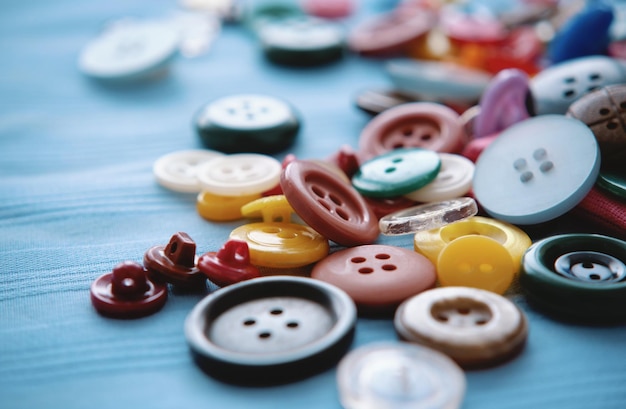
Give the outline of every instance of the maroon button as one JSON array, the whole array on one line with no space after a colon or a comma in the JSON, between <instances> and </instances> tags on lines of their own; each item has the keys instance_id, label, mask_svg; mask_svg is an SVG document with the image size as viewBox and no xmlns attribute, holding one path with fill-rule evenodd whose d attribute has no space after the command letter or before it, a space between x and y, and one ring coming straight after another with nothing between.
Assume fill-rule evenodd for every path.
<instances>
[{"instance_id":1,"label":"maroon button","mask_svg":"<svg viewBox=\"0 0 626 409\"><path fill-rule=\"evenodd\" d=\"M151 278L156 281L168 282L181 288L205 288L206 284L206 277L200 272L196 266L196 244L185 232L178 232L172 236L167 246L155 246L146 251L143 262Z\"/></svg>"},{"instance_id":2,"label":"maroon button","mask_svg":"<svg viewBox=\"0 0 626 409\"><path fill-rule=\"evenodd\" d=\"M398 247L385 245L366 245L335 252L316 264L312 271L312 277L334 285L344 290L361 310L370 311L383 311L394 308L408 298L423 291L434 287L436 280L435 266L425 257L413 251Z\"/></svg>"},{"instance_id":3,"label":"maroon button","mask_svg":"<svg viewBox=\"0 0 626 409\"><path fill-rule=\"evenodd\" d=\"M146 270L138 263L130 261L119 263L110 273L102 275L92 283L90 290L92 304L99 313L107 316L119 318L134 318L149 315L159 310L164 304L167 299L167 286L153 282L148 279Z\"/></svg>"},{"instance_id":4,"label":"maroon button","mask_svg":"<svg viewBox=\"0 0 626 409\"><path fill-rule=\"evenodd\" d=\"M219 286L225 286L253 278L260 277L259 269L250 263L250 255L247 242L239 240L229 239L218 252L210 252L201 256L198 261L198 269L207 276L210 281Z\"/></svg>"},{"instance_id":5,"label":"maroon button","mask_svg":"<svg viewBox=\"0 0 626 409\"><path fill-rule=\"evenodd\" d=\"M495 134L480 138L471 140L465 147L463 150L462 155L470 160L475 163L480 155L501 133L495 133Z\"/></svg>"},{"instance_id":6,"label":"maroon button","mask_svg":"<svg viewBox=\"0 0 626 409\"><path fill-rule=\"evenodd\" d=\"M366 56L385 56L402 52L407 49L415 42L422 39L437 23L437 15L432 11L421 8L407 8L396 10L390 13L384 14L357 26L350 34L348 40L348 46L353 51Z\"/></svg>"},{"instance_id":7,"label":"maroon button","mask_svg":"<svg viewBox=\"0 0 626 409\"><path fill-rule=\"evenodd\" d=\"M349 184L343 181L329 169L310 161L296 160L288 165L282 173L280 183L287 200L302 220L319 233L338 244L346 246L351 246L373 243L378 236L379 232L376 216L356 190Z\"/></svg>"},{"instance_id":8,"label":"maroon button","mask_svg":"<svg viewBox=\"0 0 626 409\"><path fill-rule=\"evenodd\" d=\"M327 159L329 162L337 166L340 170L344 172L349 179L359 170L359 160L356 152L348 145L343 145L337 152Z\"/></svg>"},{"instance_id":9,"label":"maroon button","mask_svg":"<svg viewBox=\"0 0 626 409\"><path fill-rule=\"evenodd\" d=\"M359 143L360 153L363 161L388 152L394 149L418 147L439 152L457 153L461 150L467 138L459 114L446 106L431 102L416 102L405 104L388 109L372 119L361 132Z\"/></svg>"}]
</instances>

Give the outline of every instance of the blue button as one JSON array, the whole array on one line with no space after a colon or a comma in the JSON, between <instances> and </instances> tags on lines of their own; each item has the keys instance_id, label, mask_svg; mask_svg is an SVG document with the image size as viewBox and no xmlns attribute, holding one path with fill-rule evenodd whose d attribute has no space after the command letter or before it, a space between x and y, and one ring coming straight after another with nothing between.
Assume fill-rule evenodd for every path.
<instances>
[{"instance_id":1,"label":"blue button","mask_svg":"<svg viewBox=\"0 0 626 409\"><path fill-rule=\"evenodd\" d=\"M537 74L531 81L530 86L534 105L533 110L536 115L551 114L565 114L571 104L587 93L608 85L617 84L626 82L626 70L623 64L614 59L604 56L591 56L566 61L548 68Z\"/></svg>"},{"instance_id":2,"label":"blue button","mask_svg":"<svg viewBox=\"0 0 626 409\"><path fill-rule=\"evenodd\" d=\"M599 149L594 135L585 124L577 120L559 115L545 115L523 121L507 129L487 147L478 160L475 170L473 189L476 198L486 211L495 218L514 224L534 224L547 221L566 213L582 200L592 187L599 173L600 161Z\"/></svg>"}]
</instances>

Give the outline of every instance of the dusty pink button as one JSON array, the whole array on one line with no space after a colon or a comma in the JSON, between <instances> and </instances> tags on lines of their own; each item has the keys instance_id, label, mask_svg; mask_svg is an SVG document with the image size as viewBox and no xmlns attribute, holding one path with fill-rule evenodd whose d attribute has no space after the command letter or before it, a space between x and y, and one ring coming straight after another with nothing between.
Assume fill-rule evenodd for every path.
<instances>
[{"instance_id":1,"label":"dusty pink button","mask_svg":"<svg viewBox=\"0 0 626 409\"><path fill-rule=\"evenodd\" d=\"M398 247L385 245L366 245L338 251L317 263L312 271L312 277L334 285L344 290L354 301L360 309L368 311L385 310L394 308L408 298L423 291L434 287L436 279L435 267L427 258L413 251Z\"/></svg>"},{"instance_id":2,"label":"dusty pink button","mask_svg":"<svg viewBox=\"0 0 626 409\"><path fill-rule=\"evenodd\" d=\"M325 167L311 161L296 160L288 165L282 173L280 183L285 196L294 210L309 226L328 239L345 246L352 246L373 243L379 235L378 220L375 215L358 192L350 185L337 176L337 174Z\"/></svg>"},{"instance_id":3,"label":"dusty pink button","mask_svg":"<svg viewBox=\"0 0 626 409\"><path fill-rule=\"evenodd\" d=\"M372 119L363 130L360 136L359 144L361 159L366 160L398 148L404 148L419 147L440 152L446 152L455 153L461 150L467 138L460 117L456 112L444 105L431 102L417 102L404 104L388 109Z\"/></svg>"}]
</instances>

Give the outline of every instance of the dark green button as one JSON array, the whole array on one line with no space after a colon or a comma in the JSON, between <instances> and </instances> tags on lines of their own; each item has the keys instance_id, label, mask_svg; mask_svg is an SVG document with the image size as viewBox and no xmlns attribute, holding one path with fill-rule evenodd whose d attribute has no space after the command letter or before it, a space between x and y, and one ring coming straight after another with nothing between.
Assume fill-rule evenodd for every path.
<instances>
[{"instance_id":1,"label":"dark green button","mask_svg":"<svg viewBox=\"0 0 626 409\"><path fill-rule=\"evenodd\" d=\"M550 313L563 318L587 321L612 321L626 318L626 282L625 278L626 242L606 236L591 234L567 234L550 237L539 241L532 245L523 257L520 282L530 302Z\"/></svg>"},{"instance_id":2,"label":"dark green button","mask_svg":"<svg viewBox=\"0 0 626 409\"><path fill-rule=\"evenodd\" d=\"M625 150L611 156L608 155L607 161L603 159L604 163L602 165L598 178L596 182L597 186L607 192L617 196L622 199L626 199L626 150Z\"/></svg>"},{"instance_id":3,"label":"dark green button","mask_svg":"<svg viewBox=\"0 0 626 409\"><path fill-rule=\"evenodd\" d=\"M407 194L423 187L435 179L441 167L441 161L439 156L435 151L419 148L405 148L393 150L368 161L363 164L352 179L353 187L364 196L386 198L400 196Z\"/></svg>"},{"instance_id":4,"label":"dark green button","mask_svg":"<svg viewBox=\"0 0 626 409\"><path fill-rule=\"evenodd\" d=\"M292 66L314 66L328 63L338 60L343 56L344 46L344 34L342 28L338 24L328 21L307 16L302 16L271 20L258 27L257 34L263 48L266 57L271 61L277 64Z\"/></svg>"},{"instance_id":5,"label":"dark green button","mask_svg":"<svg viewBox=\"0 0 626 409\"><path fill-rule=\"evenodd\" d=\"M227 153L241 153L248 152L269 154L281 151L292 145L300 127L300 122L293 108L284 101L269 96L259 95L235 95L222 98L208 104L201 108L194 121L196 130L203 143L207 148Z\"/></svg>"}]
</instances>

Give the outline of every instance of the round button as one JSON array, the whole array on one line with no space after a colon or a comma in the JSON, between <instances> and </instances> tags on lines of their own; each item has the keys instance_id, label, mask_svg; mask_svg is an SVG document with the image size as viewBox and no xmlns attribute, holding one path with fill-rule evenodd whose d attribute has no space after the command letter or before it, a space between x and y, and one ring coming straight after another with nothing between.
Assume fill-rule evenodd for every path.
<instances>
[{"instance_id":1,"label":"round button","mask_svg":"<svg viewBox=\"0 0 626 409\"><path fill-rule=\"evenodd\" d=\"M446 287L426 291L405 301L396 311L394 325L399 336L405 340L418 343L437 350L447 355L464 368L491 366L511 358L521 351L527 338L528 329L527 320L521 310L509 300L494 293L474 288L460 287Z\"/></svg>"},{"instance_id":2,"label":"round button","mask_svg":"<svg viewBox=\"0 0 626 409\"><path fill-rule=\"evenodd\" d=\"M131 318L149 315L159 310L166 302L168 293L166 285L157 283L148 279L147 274L142 265L130 261L126 261L115 266L112 271L101 276L92 283L90 291L92 305L102 315L119 318Z\"/></svg>"},{"instance_id":3,"label":"round button","mask_svg":"<svg viewBox=\"0 0 626 409\"><path fill-rule=\"evenodd\" d=\"M126 22L115 25L93 40L83 49L80 55L78 64L81 71L88 76L101 80L125 81L147 78L164 70L176 55L179 40L177 32L167 24L152 22Z\"/></svg>"},{"instance_id":4,"label":"round button","mask_svg":"<svg viewBox=\"0 0 626 409\"><path fill-rule=\"evenodd\" d=\"M420 345L404 343L380 342L362 346L350 352L340 361L337 371L337 381L341 404L346 409L394 408L433 409L441 408L452 409L460 408L464 398L466 383L464 372L451 359L437 351Z\"/></svg>"},{"instance_id":5,"label":"round button","mask_svg":"<svg viewBox=\"0 0 626 409\"><path fill-rule=\"evenodd\" d=\"M434 180L438 173L441 165L441 160L437 152L419 148L406 148L402 149L395 149L385 154L376 157L362 164L352 179L352 184L357 191L365 196L386 198L404 195L421 188Z\"/></svg>"},{"instance_id":6,"label":"round button","mask_svg":"<svg viewBox=\"0 0 626 409\"><path fill-rule=\"evenodd\" d=\"M329 247L327 239L308 226L291 223L264 223L247 224L236 228L230 234L231 239L243 240L248 243L251 263L257 266L277 268L292 268L304 266L314 263L328 255Z\"/></svg>"},{"instance_id":7,"label":"round button","mask_svg":"<svg viewBox=\"0 0 626 409\"><path fill-rule=\"evenodd\" d=\"M479 102L480 110L473 123L473 134L474 138L482 138L500 132L508 127L529 117L527 109L525 105L529 90L529 79L527 74L520 70L516 69L505 69L495 75L483 93Z\"/></svg>"},{"instance_id":8,"label":"round button","mask_svg":"<svg viewBox=\"0 0 626 409\"><path fill-rule=\"evenodd\" d=\"M449 62L402 59L389 61L385 67L387 73L395 87L403 92L414 94L439 100L472 102L478 100L491 80L491 75L484 72Z\"/></svg>"},{"instance_id":9,"label":"round button","mask_svg":"<svg viewBox=\"0 0 626 409\"><path fill-rule=\"evenodd\" d=\"M468 235L455 239L443 248L439 255L437 263L437 274L439 282L442 286L462 286L482 289L502 294L508 289L512 282L517 268L513 263L511 255L503 245L491 238L478 235Z\"/></svg>"},{"instance_id":10,"label":"round button","mask_svg":"<svg viewBox=\"0 0 626 409\"><path fill-rule=\"evenodd\" d=\"M379 220L379 227L382 234L389 235L395 235L410 234L422 230L427 230L436 229L451 223L471 217L477 214L478 210L475 200L467 197L447 201L437 202L420 205L405 209L386 215Z\"/></svg>"},{"instance_id":11,"label":"round button","mask_svg":"<svg viewBox=\"0 0 626 409\"><path fill-rule=\"evenodd\" d=\"M349 35L348 46L352 51L368 56L386 56L405 51L413 44L425 36L437 23L436 15L432 11L422 8L417 9L407 9L381 15L371 20L356 26Z\"/></svg>"},{"instance_id":12,"label":"round button","mask_svg":"<svg viewBox=\"0 0 626 409\"><path fill-rule=\"evenodd\" d=\"M215 195L230 196L241 196L259 194L276 186L279 182L282 169L280 162L269 156L258 154L234 154L219 157L198 167L197 172L197 177L202 189Z\"/></svg>"},{"instance_id":13,"label":"round button","mask_svg":"<svg viewBox=\"0 0 626 409\"><path fill-rule=\"evenodd\" d=\"M270 96L250 94L243 94L224 97L202 107L194 120L196 130L203 143L207 148L229 153L251 152L271 154L281 151L292 145L300 127L300 122L294 110L286 102Z\"/></svg>"},{"instance_id":14,"label":"round button","mask_svg":"<svg viewBox=\"0 0 626 409\"><path fill-rule=\"evenodd\" d=\"M202 273L196 268L196 244L185 232L178 232L172 236L169 242L166 246L155 246L148 249L144 255L143 264L148 271L150 276L153 280L170 283L181 288L198 289L202 289L206 287L206 279Z\"/></svg>"},{"instance_id":15,"label":"round button","mask_svg":"<svg viewBox=\"0 0 626 409\"><path fill-rule=\"evenodd\" d=\"M409 199L420 202L437 202L449 200L461 197L471 190L474 171L474 163L462 156L454 154L443 153L439 153L441 165L436 177L432 182L421 188L404 195Z\"/></svg>"},{"instance_id":16,"label":"round button","mask_svg":"<svg viewBox=\"0 0 626 409\"><path fill-rule=\"evenodd\" d=\"M383 217L390 214L406 209L410 207L414 207L417 203L405 197L401 196L400 197L390 198L378 198L364 197L366 203L372 210L376 216L379 220Z\"/></svg>"},{"instance_id":17,"label":"round button","mask_svg":"<svg viewBox=\"0 0 626 409\"><path fill-rule=\"evenodd\" d=\"M206 297L197 304L185 321L185 335L195 360L201 368L214 377L228 382L240 384L268 384L294 381L331 367L341 358L352 342L356 320L356 310L352 301L343 291L326 283L308 278L278 276L253 279L226 287Z\"/></svg>"},{"instance_id":18,"label":"round button","mask_svg":"<svg viewBox=\"0 0 626 409\"><path fill-rule=\"evenodd\" d=\"M465 141L466 137L458 114L451 109L443 105L430 102L417 102L405 104L388 109L371 120L362 131L359 140L359 149L364 159L369 159L399 148L407 148L418 147L439 152L455 152L460 150Z\"/></svg>"},{"instance_id":19,"label":"round button","mask_svg":"<svg viewBox=\"0 0 626 409\"><path fill-rule=\"evenodd\" d=\"M219 286L225 286L246 280L259 277L260 273L258 269L250 263L250 255L248 246L245 241L235 240L228 240L218 252L208 252L201 256L198 260L197 266L200 271L207 276L210 281Z\"/></svg>"},{"instance_id":20,"label":"round button","mask_svg":"<svg viewBox=\"0 0 626 409\"><path fill-rule=\"evenodd\" d=\"M201 187L197 179L196 174L198 166L218 157L223 155L220 153L207 150L189 150L175 152L162 156L154 163L153 172L158 183L168 189L179 192L188 193L197 193L201 191Z\"/></svg>"},{"instance_id":21,"label":"round button","mask_svg":"<svg viewBox=\"0 0 626 409\"><path fill-rule=\"evenodd\" d=\"M565 234L550 237L538 241L531 246L523 257L520 283L529 301L545 311L563 318L594 322L620 320L626 317L626 283L624 272L626 261L626 242L615 238L592 234Z\"/></svg>"},{"instance_id":22,"label":"round button","mask_svg":"<svg viewBox=\"0 0 626 409\"><path fill-rule=\"evenodd\" d=\"M311 277L330 283L344 290L354 301L361 311L385 311L394 308L407 298L430 288L434 287L436 278L434 266L427 258L410 250L386 245L364 245L343 250L333 253L316 264L311 273Z\"/></svg>"},{"instance_id":23,"label":"round button","mask_svg":"<svg viewBox=\"0 0 626 409\"><path fill-rule=\"evenodd\" d=\"M438 229L417 232L414 238L414 250L424 255L436 264L440 254L444 247L457 238L472 235L486 236L497 241L505 247L511 256L518 272L522 256L532 243L530 238L524 231L517 227L501 221L489 218L479 216L475 216L445 226Z\"/></svg>"},{"instance_id":24,"label":"round button","mask_svg":"<svg viewBox=\"0 0 626 409\"><path fill-rule=\"evenodd\" d=\"M517 224L535 224L547 221L562 215L578 204L593 186L600 168L600 155L596 140L590 129L580 121L560 115L542 115L518 123L506 129L483 151L476 164L473 186L474 195L485 211L495 218Z\"/></svg>"},{"instance_id":25,"label":"round button","mask_svg":"<svg viewBox=\"0 0 626 409\"><path fill-rule=\"evenodd\" d=\"M260 27L257 33L266 57L274 63L290 66L314 66L328 63L338 60L343 56L344 42L344 36L342 28L337 24L329 21L303 15L270 21Z\"/></svg>"},{"instance_id":26,"label":"round button","mask_svg":"<svg viewBox=\"0 0 626 409\"><path fill-rule=\"evenodd\" d=\"M302 6L306 13L323 18L332 19L348 17L353 11L355 7L355 3L354 0L302 0Z\"/></svg>"},{"instance_id":27,"label":"round button","mask_svg":"<svg viewBox=\"0 0 626 409\"><path fill-rule=\"evenodd\" d=\"M241 207L262 197L259 193L241 196L227 196L215 195L208 192L201 192L197 197L196 208L199 215L205 219L212 221L230 221L239 220L243 218L241 211Z\"/></svg>"},{"instance_id":28,"label":"round button","mask_svg":"<svg viewBox=\"0 0 626 409\"><path fill-rule=\"evenodd\" d=\"M290 204L303 221L324 236L340 245L351 246L372 243L378 238L379 232L376 216L364 201L360 194L350 185L341 180L331 171L313 162L296 160L287 166L281 176L281 187Z\"/></svg>"}]
</instances>

